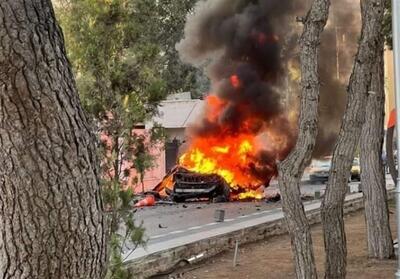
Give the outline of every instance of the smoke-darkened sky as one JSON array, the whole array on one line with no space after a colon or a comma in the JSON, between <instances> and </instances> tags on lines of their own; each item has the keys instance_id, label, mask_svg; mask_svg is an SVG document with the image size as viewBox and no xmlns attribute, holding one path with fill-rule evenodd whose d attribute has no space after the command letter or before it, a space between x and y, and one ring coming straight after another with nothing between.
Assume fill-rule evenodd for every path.
<instances>
[{"instance_id":1,"label":"smoke-darkened sky","mask_svg":"<svg viewBox=\"0 0 400 279\"><path fill-rule=\"evenodd\" d=\"M206 0L197 2L194 13L187 17L184 39L176 45L183 62L194 65L207 65L206 70L211 83L210 93L216 95L224 103L218 117L212 120L206 115L190 128L189 138L198 136L242 133L246 132L259 133L267 126L272 130L286 135L289 147L294 143L296 133L295 129L288 120L290 109L283 102L286 91L283 82L287 75L287 62L297 55L296 41L302 30L295 21L296 16L303 16L306 12L303 0ZM346 85L353 61L360 24L359 8L355 0L337 0L332 3L330 19L322 38L320 53L321 102L320 107L320 130L314 155L318 157L330 154L338 132L346 100ZM270 164L277 157L263 152L260 161ZM288 150L284 149L279 157L286 155ZM296 96L298 96L300 88L295 88ZM339 78L336 74L339 65Z\"/></svg>"},{"instance_id":2,"label":"smoke-darkened sky","mask_svg":"<svg viewBox=\"0 0 400 279\"><path fill-rule=\"evenodd\" d=\"M330 15L330 19L323 33L320 48L320 77L322 85L320 91L320 118L319 133L317 139L317 144L314 151L314 156L319 157L329 155L333 152L333 148L336 141L345 107L347 94L346 89L357 48L358 39L361 26L361 19L359 1L351 0L337 0L332 2Z\"/></svg>"}]
</instances>

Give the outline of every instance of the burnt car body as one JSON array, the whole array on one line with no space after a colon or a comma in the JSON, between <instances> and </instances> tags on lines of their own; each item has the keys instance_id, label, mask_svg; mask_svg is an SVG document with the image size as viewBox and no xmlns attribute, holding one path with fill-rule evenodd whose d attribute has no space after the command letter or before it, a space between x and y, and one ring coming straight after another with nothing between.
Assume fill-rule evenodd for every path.
<instances>
[{"instance_id":1,"label":"burnt car body","mask_svg":"<svg viewBox=\"0 0 400 279\"><path fill-rule=\"evenodd\" d=\"M174 201L179 202L183 202L188 199L198 199L205 198L219 202L229 201L230 195L230 187L222 177L216 174L201 174L189 171L179 166L171 171L164 180L166 182L163 188L168 196Z\"/></svg>"}]
</instances>

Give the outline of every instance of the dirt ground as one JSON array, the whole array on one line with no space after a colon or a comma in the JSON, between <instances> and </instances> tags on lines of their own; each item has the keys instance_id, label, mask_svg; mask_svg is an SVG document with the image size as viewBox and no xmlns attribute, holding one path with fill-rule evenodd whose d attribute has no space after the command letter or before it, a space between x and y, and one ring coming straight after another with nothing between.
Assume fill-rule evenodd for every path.
<instances>
[{"instance_id":1,"label":"dirt ground","mask_svg":"<svg viewBox=\"0 0 400 279\"><path fill-rule=\"evenodd\" d=\"M188 270L180 274L179 278L196 279L219 278L241 278L239 279L249 278L254 279L259 278L278 279L294 278L294 270L289 237L286 235L268 239L268 240L247 245L240 247L239 266L232 268L233 254L233 250L223 253L218 256ZM384 278L394 278L395 266L395 260L378 261L367 258L365 230L365 223L363 211L359 211L350 215L346 216L346 228L348 248L348 259L347 278L373 279ZM312 228L313 240L318 271L321 279L323 278L324 262L324 248L321 225L317 225ZM394 214L391 214L392 233L395 235L395 219ZM391 205L391 212L395 211Z\"/></svg>"}]
</instances>

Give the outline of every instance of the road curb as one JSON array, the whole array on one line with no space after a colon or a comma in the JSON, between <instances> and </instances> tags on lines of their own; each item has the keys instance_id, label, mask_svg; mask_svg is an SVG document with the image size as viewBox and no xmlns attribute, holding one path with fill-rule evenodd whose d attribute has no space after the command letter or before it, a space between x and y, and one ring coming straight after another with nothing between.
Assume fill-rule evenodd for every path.
<instances>
[{"instance_id":1,"label":"road curb","mask_svg":"<svg viewBox=\"0 0 400 279\"><path fill-rule=\"evenodd\" d=\"M147 278L159 274L167 273L180 265L184 265L188 263L188 259L201 255L201 260L207 259L227 250L232 249L235 245L236 240L240 240L241 245L254 242L287 233L287 230L283 218L280 219L241 229L222 235L202 239L188 244L157 252L135 260L127 262L126 265L131 274L131 278ZM358 211L364 207L362 196L352 200L346 201L344 205L344 213L346 214ZM306 214L310 225L321 223L320 208L308 211ZM394 190L388 191L388 200L394 198Z\"/></svg>"}]
</instances>

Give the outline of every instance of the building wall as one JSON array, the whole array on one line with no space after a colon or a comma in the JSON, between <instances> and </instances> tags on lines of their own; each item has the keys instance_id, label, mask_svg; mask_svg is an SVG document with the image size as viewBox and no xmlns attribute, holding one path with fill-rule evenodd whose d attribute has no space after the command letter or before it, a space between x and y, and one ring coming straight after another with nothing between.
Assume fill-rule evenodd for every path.
<instances>
[{"instance_id":1,"label":"building wall","mask_svg":"<svg viewBox=\"0 0 400 279\"><path fill-rule=\"evenodd\" d=\"M184 142L185 140L185 128L183 127L179 128L168 128L167 127L166 132L168 139L168 140L172 140L176 139L181 142Z\"/></svg>"},{"instance_id":2,"label":"building wall","mask_svg":"<svg viewBox=\"0 0 400 279\"><path fill-rule=\"evenodd\" d=\"M155 156L154 167L150 170L146 172L144 179L144 187L145 191L150 191L163 179L166 174L166 156L165 147L160 145L155 147L151 151L151 155ZM166 128L167 139L170 141L176 139L180 142L183 142L185 139L185 128ZM134 178L138 175L132 170L129 186L133 188L135 192L142 192L142 185L138 184L134 184Z\"/></svg>"},{"instance_id":3,"label":"building wall","mask_svg":"<svg viewBox=\"0 0 400 279\"><path fill-rule=\"evenodd\" d=\"M394 71L393 56L393 52L390 50L386 50L385 53L385 93L386 97L385 102L385 128L388 122L388 118L391 110L395 109L395 102L394 81Z\"/></svg>"},{"instance_id":4,"label":"building wall","mask_svg":"<svg viewBox=\"0 0 400 279\"><path fill-rule=\"evenodd\" d=\"M146 172L144 179L144 185L145 191L149 191L153 189L163 178L165 175L165 150L163 146L159 146L154 148L151 152L154 156L156 156L154 168ZM135 192L140 192L143 190L142 189L141 185L134 185L135 187Z\"/></svg>"}]
</instances>

